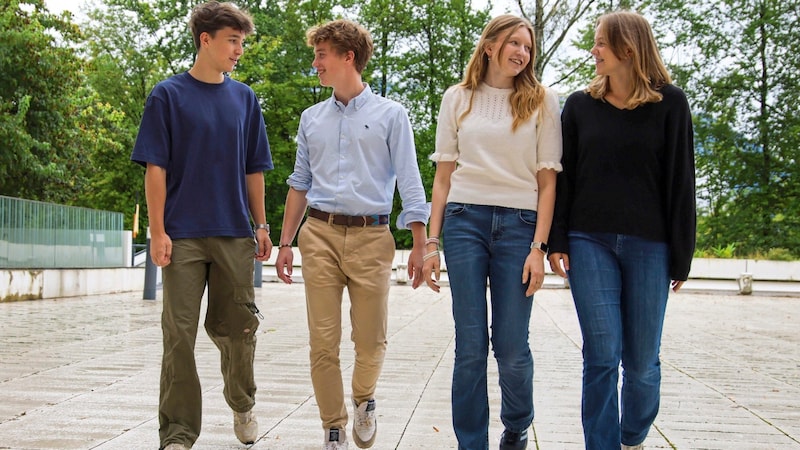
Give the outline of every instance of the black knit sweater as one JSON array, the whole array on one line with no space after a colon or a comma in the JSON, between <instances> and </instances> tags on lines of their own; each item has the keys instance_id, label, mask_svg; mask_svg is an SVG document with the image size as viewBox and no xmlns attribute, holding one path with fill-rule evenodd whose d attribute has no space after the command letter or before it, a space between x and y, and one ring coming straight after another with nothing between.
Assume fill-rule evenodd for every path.
<instances>
[{"instance_id":1,"label":"black knit sweater","mask_svg":"<svg viewBox=\"0 0 800 450\"><path fill-rule=\"evenodd\" d=\"M569 95L562 112L563 152L562 162L563 170L558 176L555 216L549 240L550 252L569 253L567 234L569 230L633 235L650 240L668 243L670 252L670 277L674 280L687 280L695 245L696 221L693 134L690 109L684 93L673 85L666 85L660 90L664 99L656 103L648 103L631 110L617 108L609 103L594 99L582 90Z\"/></svg>"}]
</instances>

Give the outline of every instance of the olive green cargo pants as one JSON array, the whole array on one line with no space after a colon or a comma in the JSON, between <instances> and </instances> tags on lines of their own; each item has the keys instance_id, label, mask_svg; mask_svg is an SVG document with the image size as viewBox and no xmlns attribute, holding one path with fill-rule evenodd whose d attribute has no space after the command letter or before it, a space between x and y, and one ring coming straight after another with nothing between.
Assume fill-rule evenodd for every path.
<instances>
[{"instance_id":1,"label":"olive green cargo pants","mask_svg":"<svg viewBox=\"0 0 800 450\"><path fill-rule=\"evenodd\" d=\"M246 412L254 407L256 390L253 368L256 339L255 333L259 325L254 298L253 274L255 246L253 238L209 237L211 238L174 239L171 263L162 269L163 279L163 310L162 314L163 354L160 383L159 424L160 443L162 447L170 443L180 443L191 448L201 432L202 394L194 354L203 293L208 287L208 296L205 324L206 332L220 351L224 389L223 393L227 403L236 412Z\"/></svg>"}]
</instances>

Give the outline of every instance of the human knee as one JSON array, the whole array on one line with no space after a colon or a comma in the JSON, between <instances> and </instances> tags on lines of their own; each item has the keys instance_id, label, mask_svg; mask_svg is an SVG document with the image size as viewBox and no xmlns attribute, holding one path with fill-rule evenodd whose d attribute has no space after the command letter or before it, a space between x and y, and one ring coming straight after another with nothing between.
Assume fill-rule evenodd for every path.
<instances>
[{"instance_id":1,"label":"human knee","mask_svg":"<svg viewBox=\"0 0 800 450\"><path fill-rule=\"evenodd\" d=\"M256 304L237 304L235 309L228 314L222 315L208 315L205 322L205 328L208 334L213 338L222 338L241 339L247 341L255 339L256 332L260 323L253 310Z\"/></svg>"},{"instance_id":2,"label":"human knee","mask_svg":"<svg viewBox=\"0 0 800 450\"><path fill-rule=\"evenodd\" d=\"M649 384L658 383L661 377L660 362L656 361L653 363L635 365L625 361L623 361L623 375L626 381L629 382Z\"/></svg>"}]
</instances>

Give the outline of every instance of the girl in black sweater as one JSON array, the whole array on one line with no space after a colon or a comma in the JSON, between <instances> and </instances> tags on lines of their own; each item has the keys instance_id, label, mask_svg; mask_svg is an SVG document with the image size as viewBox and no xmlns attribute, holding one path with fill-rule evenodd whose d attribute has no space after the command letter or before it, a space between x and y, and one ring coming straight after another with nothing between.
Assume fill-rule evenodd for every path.
<instances>
[{"instance_id":1,"label":"girl in black sweater","mask_svg":"<svg viewBox=\"0 0 800 450\"><path fill-rule=\"evenodd\" d=\"M678 291L688 276L695 243L695 190L693 136L690 110L684 93L674 85L661 59L650 26L642 16L625 10L602 15L597 21L594 47L590 50L595 59L596 77L585 90L569 95L562 112L563 171L558 177L555 217L549 239L549 261L554 272L569 279L582 332L584 358L582 416L586 450L640 449L658 412L660 392L660 342L669 290ZM619 365L624 368L620 403L617 392Z\"/></svg>"}]
</instances>

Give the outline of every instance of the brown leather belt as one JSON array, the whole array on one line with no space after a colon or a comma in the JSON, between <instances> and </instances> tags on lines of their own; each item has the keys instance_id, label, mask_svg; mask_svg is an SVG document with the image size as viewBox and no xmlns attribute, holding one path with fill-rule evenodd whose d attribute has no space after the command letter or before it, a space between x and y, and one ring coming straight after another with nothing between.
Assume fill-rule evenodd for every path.
<instances>
[{"instance_id":1,"label":"brown leather belt","mask_svg":"<svg viewBox=\"0 0 800 450\"><path fill-rule=\"evenodd\" d=\"M330 223L328 224L356 227L361 227L381 225L385 225L389 223L389 219L388 215L351 216L346 215L332 214L318 210L314 208L309 208L308 216Z\"/></svg>"}]
</instances>

